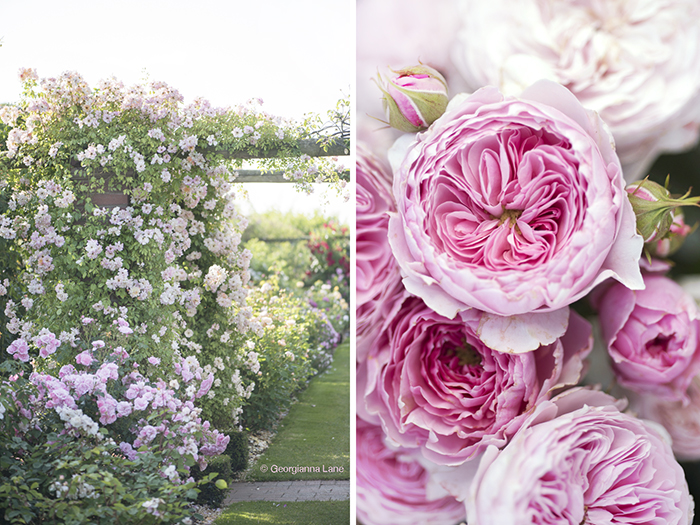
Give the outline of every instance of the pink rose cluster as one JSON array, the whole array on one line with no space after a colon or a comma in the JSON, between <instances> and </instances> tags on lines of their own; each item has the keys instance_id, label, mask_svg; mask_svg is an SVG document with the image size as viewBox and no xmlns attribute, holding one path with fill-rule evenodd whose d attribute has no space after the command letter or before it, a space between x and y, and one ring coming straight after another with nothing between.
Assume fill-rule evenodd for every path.
<instances>
[{"instance_id":1,"label":"pink rose cluster","mask_svg":"<svg viewBox=\"0 0 700 525\"><path fill-rule=\"evenodd\" d=\"M644 240L637 230L637 214L629 198L612 134L598 114L584 107L568 89L550 80L540 80L512 97L491 86L452 97L443 114L424 131L399 137L388 150L368 140L358 148L357 171L357 515L365 523L454 523L461 519L473 525L492 523L691 523L695 506L664 427L623 412L627 404L592 387L581 387L596 332L570 305L594 295L604 341L620 383L637 392L650 392L672 402L685 402L698 368L697 306L668 278L641 272L640 263ZM455 501L461 504L461 517L455 513Z\"/></svg>"},{"instance_id":2,"label":"pink rose cluster","mask_svg":"<svg viewBox=\"0 0 700 525\"><path fill-rule=\"evenodd\" d=\"M125 367L128 355L120 346L103 361L95 356L92 350L86 350L75 356L79 369L70 364L61 367L57 377L48 373L33 372L29 379L37 391L30 397L35 413L48 409L55 410L65 422L65 432L84 437L94 436L100 438L96 418L108 435L123 438L111 425L118 420L125 420L133 439L120 442L120 447L126 456L132 459L138 454L137 449L145 444L169 456L174 464L182 464L188 458L199 463L201 468L206 468L206 456L223 454L230 438L211 428L209 421L202 421L195 399L207 394L213 383L213 374L205 374L194 357L175 359L174 375L182 381L183 386L175 379L150 379L134 369Z\"/></svg>"}]
</instances>

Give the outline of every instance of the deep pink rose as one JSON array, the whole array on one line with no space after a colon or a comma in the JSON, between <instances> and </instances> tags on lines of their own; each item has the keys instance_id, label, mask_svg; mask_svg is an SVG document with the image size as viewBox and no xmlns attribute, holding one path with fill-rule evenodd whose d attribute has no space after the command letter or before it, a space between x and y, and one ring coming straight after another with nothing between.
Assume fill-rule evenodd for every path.
<instances>
[{"instance_id":1,"label":"deep pink rose","mask_svg":"<svg viewBox=\"0 0 700 525\"><path fill-rule=\"evenodd\" d=\"M686 396L685 392L693 377L700 371L699 322L700 313L693 298L671 279L657 274L644 275L645 289L634 291L616 283L605 290L596 298L599 313L602 336L612 361L612 367L620 384L626 388L639 392L653 393L669 400L680 400Z\"/></svg>"},{"instance_id":2,"label":"deep pink rose","mask_svg":"<svg viewBox=\"0 0 700 525\"><path fill-rule=\"evenodd\" d=\"M472 459L490 444L502 447L521 425L526 413L544 399L548 399L552 390L576 383L580 378L583 366L582 361L592 347L591 326L572 310L567 333L554 343L523 354L501 353L488 348L477 336L482 315L475 310L471 320L449 319L433 311L418 298L410 296L386 323L366 359L358 368L358 412L380 420L390 443L409 448L420 448L424 457L437 464L457 465Z\"/></svg>"},{"instance_id":3,"label":"deep pink rose","mask_svg":"<svg viewBox=\"0 0 700 525\"><path fill-rule=\"evenodd\" d=\"M476 525L570 524L685 525L692 523L694 505L681 467L675 460L669 445L657 430L663 431L617 409L614 399L600 392L575 389L539 406L537 412L502 451L490 446L482 458L467 501L468 523Z\"/></svg>"},{"instance_id":4,"label":"deep pink rose","mask_svg":"<svg viewBox=\"0 0 700 525\"><path fill-rule=\"evenodd\" d=\"M441 314L452 318L458 312L474 308L502 316L559 310L587 294L595 285L612 276L635 290L643 286L638 264L643 240L636 232L635 220L609 132L596 113L585 110L570 92L553 82L541 81L527 89L519 98L505 97L492 87L481 89L471 95L457 95L450 103L446 113L425 132L400 138L388 154L394 173L394 190L398 213L390 215L389 240L404 277L404 286Z\"/></svg>"},{"instance_id":5,"label":"deep pink rose","mask_svg":"<svg viewBox=\"0 0 700 525\"><path fill-rule=\"evenodd\" d=\"M398 266L389 246L387 232L389 216L388 212L396 209L391 191L391 173L388 166L360 146L357 151L356 220L356 267L357 359L362 360L366 354L368 346L394 303L403 291Z\"/></svg>"},{"instance_id":6,"label":"deep pink rose","mask_svg":"<svg viewBox=\"0 0 700 525\"><path fill-rule=\"evenodd\" d=\"M451 496L430 497L428 493L429 473L414 459L404 451L391 449L385 445L381 427L369 424L357 418L356 444L357 494L357 517L365 525L395 525L454 524L465 518L464 505Z\"/></svg>"},{"instance_id":7,"label":"deep pink rose","mask_svg":"<svg viewBox=\"0 0 700 525\"><path fill-rule=\"evenodd\" d=\"M681 461L700 461L700 376L696 376L687 389L686 394L688 398L687 403L680 401L668 401L652 394L630 394L630 408L641 418L647 419L661 424L668 432L672 440L672 449L677 459Z\"/></svg>"}]
</instances>

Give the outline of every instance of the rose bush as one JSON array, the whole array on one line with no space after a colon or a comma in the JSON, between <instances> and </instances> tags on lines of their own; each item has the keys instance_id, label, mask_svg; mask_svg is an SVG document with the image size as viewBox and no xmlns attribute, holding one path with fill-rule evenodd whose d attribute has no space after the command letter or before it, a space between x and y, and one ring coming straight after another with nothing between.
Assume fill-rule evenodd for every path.
<instances>
[{"instance_id":1,"label":"rose bush","mask_svg":"<svg viewBox=\"0 0 700 525\"><path fill-rule=\"evenodd\" d=\"M476 313L469 321L445 318L426 306L418 297L408 297L396 313L385 322L365 361L361 362L358 369L358 412L379 419L390 443L407 448L419 448L424 457L437 464L457 465L472 459L491 443L502 448L521 425L527 413L557 389L578 382L582 371L583 360L592 347L591 326L583 319L572 311L566 335L554 343L524 354L501 353L488 348L477 335L481 315Z\"/></svg>"},{"instance_id":2,"label":"rose bush","mask_svg":"<svg viewBox=\"0 0 700 525\"><path fill-rule=\"evenodd\" d=\"M600 392L578 389L561 395L558 399L541 404L528 422L502 451L490 446L482 459L467 504L468 522L475 525L540 523L555 524L607 523L688 525L692 523L694 507L682 469L674 459L671 449L662 429L619 411L615 399Z\"/></svg>"},{"instance_id":3,"label":"rose bush","mask_svg":"<svg viewBox=\"0 0 700 525\"><path fill-rule=\"evenodd\" d=\"M366 525L392 524L399 525L411 525L456 523L463 519L465 514L464 506L448 494L435 495L429 493L428 487L430 474L420 463L410 456L410 451L386 447L381 427L370 424L358 418L356 436L357 460L357 517Z\"/></svg>"},{"instance_id":4,"label":"rose bush","mask_svg":"<svg viewBox=\"0 0 700 525\"><path fill-rule=\"evenodd\" d=\"M620 165L605 127L597 115L584 109L571 93L555 83L541 81L524 92L519 99L502 96L495 88L484 88L471 95L455 96L444 115L424 133L402 136L390 151L397 211L389 220L389 239L408 291L421 297L430 307L449 318L472 307L501 316L559 310L587 294L595 285L612 276L634 290L643 287L638 265L643 239L635 232L635 219L625 191Z\"/></svg>"},{"instance_id":5,"label":"rose bush","mask_svg":"<svg viewBox=\"0 0 700 525\"><path fill-rule=\"evenodd\" d=\"M601 2L592 1L544 3L533 0L524 2L516 12L507 0L488 2L467 0L462 3L461 27L455 47L454 62L473 89L488 85L498 86L505 94L515 95L534 81L545 78L559 82L573 92L584 106L597 112L610 128L628 181L641 178L658 153L685 149L697 141L700 124L700 71L694 66L700 58L700 48L696 45L700 37L700 6L692 0Z\"/></svg>"},{"instance_id":6,"label":"rose bush","mask_svg":"<svg viewBox=\"0 0 700 525\"><path fill-rule=\"evenodd\" d=\"M193 511L186 508L186 503L197 496L196 486L209 481L209 476L194 484L189 470L196 465L203 470L207 468L207 458L224 453L229 439L201 418L202 410L194 404L209 392L215 379L213 373L206 373L194 355L184 358L176 353L168 364L153 356L142 366L128 356L134 339L125 320L119 326L120 335L83 344L73 363L51 368L52 354L33 356L34 365L28 361L28 349L13 354L13 360L5 363L4 368L12 367L16 373L0 385L0 472L3 514L10 523L83 523L192 522ZM51 373L32 371L34 366L55 371Z\"/></svg>"},{"instance_id":7,"label":"rose bush","mask_svg":"<svg viewBox=\"0 0 700 525\"><path fill-rule=\"evenodd\" d=\"M256 317L260 319L264 328L261 336L251 335L245 345L247 356L247 366L241 368L241 373L234 379L242 390L244 384L255 384L254 388L249 388L245 393L247 400L242 410L242 420L247 427L253 429L267 428L273 425L284 411L291 406L295 394L305 387L309 378L329 366L332 361L335 348L341 340L322 310L310 306L307 301L279 287L277 276L272 275L249 293L249 303Z\"/></svg>"},{"instance_id":8,"label":"rose bush","mask_svg":"<svg viewBox=\"0 0 700 525\"><path fill-rule=\"evenodd\" d=\"M686 391L693 378L700 370L700 312L693 298L671 279L662 275L650 274L644 276L645 289L633 291L619 284L613 284L599 294L596 300L599 312L602 338L610 356L613 370L620 385L631 390L642 393L651 393L669 400L687 400Z\"/></svg>"}]
</instances>

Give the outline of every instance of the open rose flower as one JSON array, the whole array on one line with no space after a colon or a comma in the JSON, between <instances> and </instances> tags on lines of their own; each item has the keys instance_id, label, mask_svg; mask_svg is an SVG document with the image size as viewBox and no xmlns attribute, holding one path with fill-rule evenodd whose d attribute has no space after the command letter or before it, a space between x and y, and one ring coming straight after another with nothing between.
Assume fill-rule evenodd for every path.
<instances>
[{"instance_id":1,"label":"open rose flower","mask_svg":"<svg viewBox=\"0 0 700 525\"><path fill-rule=\"evenodd\" d=\"M490 446L482 458L467 501L467 512L469 525L582 524L623 524L688 525L692 523L694 505L681 467L674 459L669 443L662 437L663 429L618 411L614 399L600 392L578 389L564 394L556 401L543 403L538 411L502 451Z\"/></svg>"},{"instance_id":2,"label":"open rose flower","mask_svg":"<svg viewBox=\"0 0 700 525\"><path fill-rule=\"evenodd\" d=\"M583 368L583 360L592 347L591 328L589 323L572 311L570 316L567 333L554 343L525 354L513 354L498 352L486 347L477 335L482 315L476 311L469 321L447 319L432 310L418 298L409 297L383 327L365 362L358 368L358 412L380 420L390 444L410 448L418 448L426 459L440 465L459 465L473 458L491 444L502 447L521 425L526 414L558 388L577 383Z\"/></svg>"},{"instance_id":3,"label":"open rose flower","mask_svg":"<svg viewBox=\"0 0 700 525\"><path fill-rule=\"evenodd\" d=\"M551 312L564 307L587 294L595 285L612 276L635 290L643 286L638 263L643 243L635 228L635 218L624 187L620 165L605 125L595 113L585 110L568 90L550 81L540 81L525 91L519 99L506 97L490 86L469 95L457 95L450 103L446 113L425 132L401 137L388 154L394 171L394 191L398 210L389 220L389 240L404 277L404 286L441 314L453 318L457 312L475 308L504 317L531 312Z\"/></svg>"},{"instance_id":4,"label":"open rose flower","mask_svg":"<svg viewBox=\"0 0 700 525\"><path fill-rule=\"evenodd\" d=\"M515 10L509 0L464 0L463 5L462 26L454 52L455 63L473 89L488 85L498 86L505 94L515 95L534 81L545 78L558 82L572 91L584 106L597 112L611 129L626 176L630 181L643 177L647 168L659 153L684 149L696 142L700 125L700 55L700 4L694 0L628 0L620 2L591 0L551 2L524 0Z\"/></svg>"},{"instance_id":5,"label":"open rose flower","mask_svg":"<svg viewBox=\"0 0 700 525\"><path fill-rule=\"evenodd\" d=\"M381 427L369 424L357 418L356 444L357 488L357 517L365 525L416 525L433 524L437 525L457 523L465 517L465 506L449 495L431 496L428 489L430 473L405 451L391 449L385 445Z\"/></svg>"},{"instance_id":6,"label":"open rose flower","mask_svg":"<svg viewBox=\"0 0 700 525\"><path fill-rule=\"evenodd\" d=\"M668 401L652 394L637 394L633 393L629 396L631 409L641 418L651 420L663 426L671 437L673 451L677 459L681 461L700 461L700 377L696 376L689 386L686 392L688 399L687 404L680 401Z\"/></svg>"},{"instance_id":7,"label":"open rose flower","mask_svg":"<svg viewBox=\"0 0 700 525\"><path fill-rule=\"evenodd\" d=\"M388 245L388 211L396 211L391 188L391 174L389 167L362 147L358 147L357 155L356 216L356 267L357 359L362 360L366 354L367 348L399 294L403 291L398 266Z\"/></svg>"},{"instance_id":8,"label":"open rose flower","mask_svg":"<svg viewBox=\"0 0 700 525\"><path fill-rule=\"evenodd\" d=\"M612 361L612 367L619 383L626 388L641 393L653 393L668 400L680 400L686 398L686 391L692 379L700 371L699 322L700 313L693 298L671 279L655 273L644 276L645 290L632 291L617 283L602 291L595 301L598 307L602 335Z\"/></svg>"}]
</instances>

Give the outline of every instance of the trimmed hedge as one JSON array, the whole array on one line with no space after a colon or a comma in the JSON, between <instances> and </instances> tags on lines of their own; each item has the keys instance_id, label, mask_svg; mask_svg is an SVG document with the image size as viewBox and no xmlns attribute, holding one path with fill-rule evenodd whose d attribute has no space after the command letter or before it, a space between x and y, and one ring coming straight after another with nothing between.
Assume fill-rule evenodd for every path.
<instances>
[{"instance_id":1,"label":"trimmed hedge","mask_svg":"<svg viewBox=\"0 0 700 525\"><path fill-rule=\"evenodd\" d=\"M247 433L234 430L228 431L224 433L230 437L229 443L224 453L226 455L230 458L230 464L231 472L237 472L245 470L248 466L249 446Z\"/></svg>"}]
</instances>

